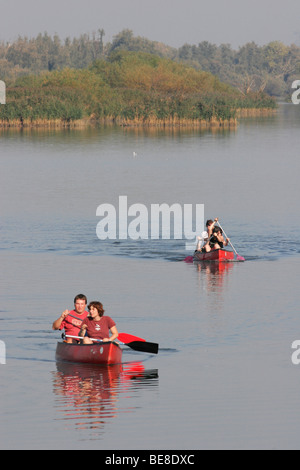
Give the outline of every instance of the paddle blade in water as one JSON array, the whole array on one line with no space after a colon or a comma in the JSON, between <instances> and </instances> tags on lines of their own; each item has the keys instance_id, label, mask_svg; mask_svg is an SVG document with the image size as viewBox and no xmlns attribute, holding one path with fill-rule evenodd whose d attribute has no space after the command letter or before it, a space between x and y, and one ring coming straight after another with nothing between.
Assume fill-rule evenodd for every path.
<instances>
[{"instance_id":1,"label":"paddle blade in water","mask_svg":"<svg viewBox=\"0 0 300 470\"><path fill-rule=\"evenodd\" d=\"M184 261L185 262L189 263L193 262L193 256L189 256L185 258Z\"/></svg>"}]
</instances>

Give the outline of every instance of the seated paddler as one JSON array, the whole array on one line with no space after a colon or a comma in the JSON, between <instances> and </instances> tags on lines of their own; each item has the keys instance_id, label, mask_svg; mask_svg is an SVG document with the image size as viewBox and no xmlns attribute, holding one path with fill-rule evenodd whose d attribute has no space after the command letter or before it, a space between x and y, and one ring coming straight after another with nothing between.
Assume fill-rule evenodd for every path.
<instances>
[{"instance_id":1,"label":"seated paddler","mask_svg":"<svg viewBox=\"0 0 300 470\"><path fill-rule=\"evenodd\" d=\"M228 245L230 241L229 237L225 240L224 238L222 229L219 227L214 227L213 232L206 245L205 248L207 252L214 250L221 249Z\"/></svg>"},{"instance_id":2,"label":"seated paddler","mask_svg":"<svg viewBox=\"0 0 300 470\"><path fill-rule=\"evenodd\" d=\"M74 310L64 310L58 319L53 322L52 329L55 330L60 330L64 329L66 335L74 336L78 336L83 320L88 316L88 312L86 311L87 299L84 294L78 294L74 299ZM76 339L70 338L67 337L65 341L69 343L77 343Z\"/></svg>"},{"instance_id":3,"label":"seated paddler","mask_svg":"<svg viewBox=\"0 0 300 470\"><path fill-rule=\"evenodd\" d=\"M94 343L93 339L101 340L104 342L113 341L118 338L118 333L115 322L111 317L104 315L104 309L102 303L98 301L93 301L88 304L89 315L82 323L79 335L81 337L83 337L82 342L84 344L90 344Z\"/></svg>"}]
</instances>

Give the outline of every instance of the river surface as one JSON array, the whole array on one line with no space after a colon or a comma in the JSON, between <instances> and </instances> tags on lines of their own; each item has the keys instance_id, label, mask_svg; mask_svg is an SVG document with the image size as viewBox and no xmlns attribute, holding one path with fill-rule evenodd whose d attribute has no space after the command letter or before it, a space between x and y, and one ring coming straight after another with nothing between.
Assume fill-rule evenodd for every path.
<instances>
[{"instance_id":1,"label":"river surface","mask_svg":"<svg viewBox=\"0 0 300 470\"><path fill-rule=\"evenodd\" d=\"M99 449L103 451L121 449L300 449L300 366L292 363L292 343L300 338L299 294L300 246L299 178L300 106L282 104L274 117L242 119L236 130L213 131L122 128L53 131L49 130L0 130L0 253L1 267L0 344L2 351L0 370L0 449ZM127 196L129 206L138 203L148 208L153 204L204 204L205 219L217 217L237 252L246 259L244 263L213 264L187 263L182 261L193 252L186 250L185 240L176 239L164 240L100 240L96 234L98 206L105 203L118 207L119 196ZM74 295L85 293L89 300L101 300L107 314L115 319L119 331L133 334L160 344L159 355L137 354L129 349L123 349L124 364L111 367L85 367L55 361L55 350L61 334L51 330L52 322L67 308L72 309Z\"/></svg>"}]
</instances>

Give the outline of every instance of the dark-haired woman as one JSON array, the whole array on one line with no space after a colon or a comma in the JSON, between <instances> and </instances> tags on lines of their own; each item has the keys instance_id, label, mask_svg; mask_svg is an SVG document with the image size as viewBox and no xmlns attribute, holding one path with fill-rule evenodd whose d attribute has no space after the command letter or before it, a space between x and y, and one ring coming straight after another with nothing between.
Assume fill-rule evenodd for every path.
<instances>
[{"instance_id":1,"label":"dark-haired woman","mask_svg":"<svg viewBox=\"0 0 300 470\"><path fill-rule=\"evenodd\" d=\"M116 327L116 323L108 316L104 316L104 311L102 303L97 301L89 302L88 308L89 312L89 316L83 321L80 332L79 336L85 337L82 339L83 344L91 344L94 342L91 338L95 339L99 339L105 342L110 341L114 341L118 336L118 332Z\"/></svg>"},{"instance_id":2,"label":"dark-haired woman","mask_svg":"<svg viewBox=\"0 0 300 470\"><path fill-rule=\"evenodd\" d=\"M228 237L225 242L225 238L224 240L222 229L220 227L216 227L213 229L213 233L209 240L209 246L211 250L222 249L223 247L228 245L229 241Z\"/></svg>"}]
</instances>

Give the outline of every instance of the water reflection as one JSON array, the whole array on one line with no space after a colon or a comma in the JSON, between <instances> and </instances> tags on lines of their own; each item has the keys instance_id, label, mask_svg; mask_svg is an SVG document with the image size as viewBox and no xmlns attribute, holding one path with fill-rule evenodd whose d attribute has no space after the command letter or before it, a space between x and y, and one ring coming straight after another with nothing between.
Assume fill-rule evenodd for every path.
<instances>
[{"instance_id":1,"label":"water reflection","mask_svg":"<svg viewBox=\"0 0 300 470\"><path fill-rule=\"evenodd\" d=\"M207 284L210 288L210 290L214 290L218 287L222 286L226 275L232 271L234 263L230 262L221 262L203 261L199 261L194 263L196 269L200 274L198 278L201 279L201 274L205 274L205 277Z\"/></svg>"},{"instance_id":2,"label":"water reflection","mask_svg":"<svg viewBox=\"0 0 300 470\"><path fill-rule=\"evenodd\" d=\"M125 136L146 137L153 137L156 139L161 137L164 138L167 136L170 137L178 137L197 136L197 137L206 135L229 136L233 133L236 133L237 129L237 125L223 126L205 126L199 127L198 125L194 126L189 126L130 126L121 128L122 132Z\"/></svg>"},{"instance_id":3,"label":"water reflection","mask_svg":"<svg viewBox=\"0 0 300 470\"><path fill-rule=\"evenodd\" d=\"M126 398L130 398L135 392L141 388L155 388L158 384L158 369L152 369L146 370L142 362L137 362L125 364L120 364L108 366L95 366L83 364L76 364L57 362L56 365L57 370L53 374L53 390L55 397L55 406L61 416L61 419L78 429L90 429L99 431L103 431L106 421L117 417L119 412L133 412L135 408L131 403L127 406L120 408L120 395L126 393Z\"/></svg>"},{"instance_id":4,"label":"water reflection","mask_svg":"<svg viewBox=\"0 0 300 470\"><path fill-rule=\"evenodd\" d=\"M211 126L207 125L199 126L200 125L178 126L169 125L163 126L121 126L111 123L91 125L84 126L59 127L48 126L32 127L28 126L22 127L13 126L7 127L0 127L0 139L3 135L5 137L14 136L46 137L72 136L72 139L93 138L98 139L99 135L109 135L116 134L125 136L148 137L152 137L156 138L169 136L201 136L206 134L228 136L232 133L237 132L237 125L233 123L227 126Z\"/></svg>"},{"instance_id":5,"label":"water reflection","mask_svg":"<svg viewBox=\"0 0 300 470\"><path fill-rule=\"evenodd\" d=\"M230 277L230 273L233 271L235 263L229 262L218 262L200 261L194 264L198 274L197 281L200 292L204 290L207 296L208 307L214 312L222 310L223 300L223 295L227 288L227 282Z\"/></svg>"}]
</instances>

